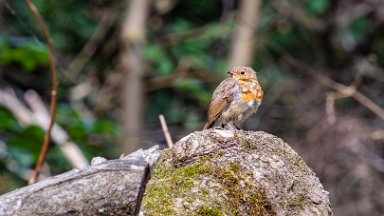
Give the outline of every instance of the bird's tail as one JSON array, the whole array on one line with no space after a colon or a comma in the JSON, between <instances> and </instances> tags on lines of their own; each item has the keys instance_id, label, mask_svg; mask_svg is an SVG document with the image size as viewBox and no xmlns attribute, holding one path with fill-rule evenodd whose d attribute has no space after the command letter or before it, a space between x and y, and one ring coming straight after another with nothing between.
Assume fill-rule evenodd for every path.
<instances>
[{"instance_id":1,"label":"bird's tail","mask_svg":"<svg viewBox=\"0 0 384 216\"><path fill-rule=\"evenodd\" d=\"M211 128L213 126L214 122L207 122L204 127L203 130Z\"/></svg>"}]
</instances>

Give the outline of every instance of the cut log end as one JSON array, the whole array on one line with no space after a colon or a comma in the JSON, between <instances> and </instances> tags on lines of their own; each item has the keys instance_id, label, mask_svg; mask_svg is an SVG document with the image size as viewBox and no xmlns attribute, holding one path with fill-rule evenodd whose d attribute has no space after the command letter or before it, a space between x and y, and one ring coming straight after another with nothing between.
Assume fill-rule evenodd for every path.
<instances>
[{"instance_id":1,"label":"cut log end","mask_svg":"<svg viewBox=\"0 0 384 216\"><path fill-rule=\"evenodd\" d=\"M158 148L154 147L146 150L139 150L119 160L106 160L102 158L95 158L91 166L84 169L76 169L44 180L35 184L25 187L19 189L4 195L0 196L0 215L16 215L20 216L39 215L137 215L139 211L142 198L149 175L151 166L153 165L159 154Z\"/></svg>"}]
</instances>

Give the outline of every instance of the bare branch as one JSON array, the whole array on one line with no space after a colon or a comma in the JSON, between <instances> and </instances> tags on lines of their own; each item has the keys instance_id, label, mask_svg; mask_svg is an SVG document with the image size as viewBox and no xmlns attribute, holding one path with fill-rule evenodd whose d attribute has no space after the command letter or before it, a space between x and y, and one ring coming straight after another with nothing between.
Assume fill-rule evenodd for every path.
<instances>
[{"instance_id":1,"label":"bare branch","mask_svg":"<svg viewBox=\"0 0 384 216\"><path fill-rule=\"evenodd\" d=\"M24 0L25 3L31 11L37 20L41 29L42 29L48 47L50 60L50 68L52 84L51 96L50 111L51 119L47 130L45 134L44 139L43 145L35 171L35 172L31 178L29 183L31 184L36 182L40 171L44 163L48 150L50 139L52 129L54 124L56 109L57 94L58 88L58 83L56 67L56 63L54 49L52 43L52 39L46 26L40 14L34 4L29 0Z\"/></svg>"},{"instance_id":2,"label":"bare branch","mask_svg":"<svg viewBox=\"0 0 384 216\"><path fill-rule=\"evenodd\" d=\"M362 76L358 73L357 73L353 82L352 83L344 93L338 92L331 92L327 93L326 104L327 121L331 124L335 123L336 121L336 117L335 113L334 104L336 99L341 99L350 97L356 92L358 87L362 80Z\"/></svg>"},{"instance_id":3,"label":"bare branch","mask_svg":"<svg viewBox=\"0 0 384 216\"><path fill-rule=\"evenodd\" d=\"M329 78L325 76L321 73L301 62L286 54L283 58L291 65L300 69L306 72L318 81L323 85L330 88L335 90L340 93L348 97L352 97L362 105L374 113L379 117L384 120L384 109L382 108L369 98L357 90L353 85L349 86L344 85ZM355 79L354 83L358 83L361 82Z\"/></svg>"}]
</instances>

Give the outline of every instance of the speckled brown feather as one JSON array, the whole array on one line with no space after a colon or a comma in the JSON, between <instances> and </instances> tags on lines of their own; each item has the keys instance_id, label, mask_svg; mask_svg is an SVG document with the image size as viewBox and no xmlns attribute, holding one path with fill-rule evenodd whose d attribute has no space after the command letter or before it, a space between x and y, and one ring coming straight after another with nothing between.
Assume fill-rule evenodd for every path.
<instances>
[{"instance_id":1,"label":"speckled brown feather","mask_svg":"<svg viewBox=\"0 0 384 216\"><path fill-rule=\"evenodd\" d=\"M212 127L214 123L218 120L220 116L227 107L233 100L234 95L233 94L233 89L238 85L238 81L234 79L230 78L228 78L221 82L214 92L212 98L211 102L208 109L208 119L206 124L204 128L205 129Z\"/></svg>"}]
</instances>

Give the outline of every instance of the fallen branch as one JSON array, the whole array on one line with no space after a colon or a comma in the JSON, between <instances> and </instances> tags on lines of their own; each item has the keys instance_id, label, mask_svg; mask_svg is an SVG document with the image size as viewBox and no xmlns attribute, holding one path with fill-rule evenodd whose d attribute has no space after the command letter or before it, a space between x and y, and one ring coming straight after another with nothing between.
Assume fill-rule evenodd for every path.
<instances>
[{"instance_id":1,"label":"fallen branch","mask_svg":"<svg viewBox=\"0 0 384 216\"><path fill-rule=\"evenodd\" d=\"M4 107L10 111L16 119L22 126L37 125L46 130L50 118L48 110L46 109L42 100L36 92L32 90L27 91L24 95L24 99L28 104L31 109L27 108L16 96L12 89L8 88L9 89L0 89L0 106ZM70 163L74 168L84 168L88 166L87 159L76 144L69 140L69 137L65 130L59 126L60 125L55 124L52 131L52 139L58 146Z\"/></svg>"}]
</instances>

